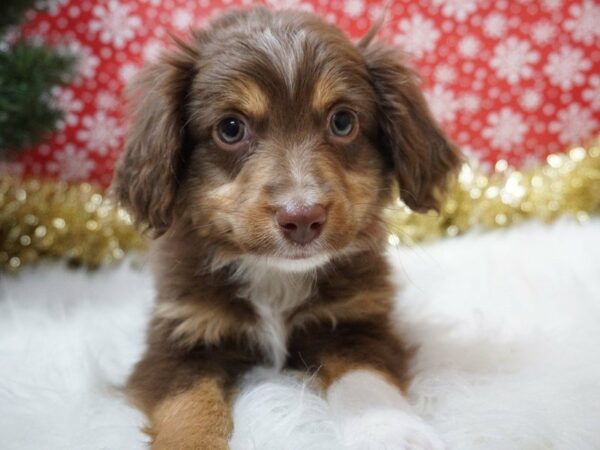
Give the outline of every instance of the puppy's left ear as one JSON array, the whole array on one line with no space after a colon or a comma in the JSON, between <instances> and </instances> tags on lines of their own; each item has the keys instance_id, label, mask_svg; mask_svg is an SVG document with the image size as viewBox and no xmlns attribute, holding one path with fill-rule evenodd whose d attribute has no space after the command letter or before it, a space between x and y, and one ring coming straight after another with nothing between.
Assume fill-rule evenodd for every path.
<instances>
[{"instance_id":1,"label":"puppy's left ear","mask_svg":"<svg viewBox=\"0 0 600 450\"><path fill-rule=\"evenodd\" d=\"M363 54L377 98L378 144L392 165L399 184L401 199L414 211L425 211L439 208L439 193L445 189L449 175L457 169L461 161L458 151L444 134L430 112L425 99L418 85L418 75L404 64L404 56L399 49L379 43L369 43L371 35L359 44L359 48Z\"/></svg>"}]
</instances>

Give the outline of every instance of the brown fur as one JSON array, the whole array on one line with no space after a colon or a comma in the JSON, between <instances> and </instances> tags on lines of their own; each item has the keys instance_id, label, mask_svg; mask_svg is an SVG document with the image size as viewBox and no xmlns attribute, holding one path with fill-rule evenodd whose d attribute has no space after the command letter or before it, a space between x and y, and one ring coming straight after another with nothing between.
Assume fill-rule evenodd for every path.
<instances>
[{"instance_id":1,"label":"brown fur","mask_svg":"<svg viewBox=\"0 0 600 450\"><path fill-rule=\"evenodd\" d=\"M287 354L281 367L316 374L324 388L352 368L367 367L382 373L399 386L404 386L408 353L392 330L389 317L393 294L388 265L381 253L387 238L381 211L393 198L394 182L398 182L402 198L414 210L437 208L437 196L460 159L430 115L414 75L396 49L364 41L356 47L340 31L309 14L271 11L258 7L248 11L232 11L218 18L209 29L193 33L190 43L180 43L158 63L147 69L133 92L143 99L137 103L125 153L116 169L113 192L156 237L152 254L157 284L157 306L148 334L148 349L127 384L131 400L148 415L155 448L225 448L231 425L228 410L239 376L256 364L274 362L264 335L265 318L257 301L268 301L281 322ZM320 238L306 246L290 245L273 219L278 207L309 198L327 208L327 220ZM234 113L243 116L249 128L248 138L233 150L225 150L214 138L215 124ZM357 132L346 140L330 135L328 119L338 107L349 108L358 116ZM272 267L326 254L329 260L293 275ZM251 286L266 269L265 286ZM272 277L282 279L270 286Z\"/></svg>"}]
</instances>

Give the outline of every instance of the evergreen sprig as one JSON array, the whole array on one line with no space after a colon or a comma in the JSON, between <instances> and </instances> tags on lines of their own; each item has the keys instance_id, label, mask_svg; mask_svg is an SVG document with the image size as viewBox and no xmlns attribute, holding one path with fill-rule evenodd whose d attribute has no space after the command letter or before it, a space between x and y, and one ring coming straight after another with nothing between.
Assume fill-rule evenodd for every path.
<instances>
[{"instance_id":1,"label":"evergreen sprig","mask_svg":"<svg viewBox=\"0 0 600 450\"><path fill-rule=\"evenodd\" d=\"M5 43L0 49L0 159L4 159L23 149L36 144L57 128L58 121L62 118L63 114L50 93L54 87L67 84L75 66L75 57L56 50L41 43L18 39L13 43ZM21 22L29 8L43 6L39 0L0 0L0 41L3 34L13 26Z\"/></svg>"},{"instance_id":2,"label":"evergreen sprig","mask_svg":"<svg viewBox=\"0 0 600 450\"><path fill-rule=\"evenodd\" d=\"M17 25L23 21L27 11L33 9L40 4L39 0L2 0L0 3L0 36L3 36L10 27Z\"/></svg>"}]
</instances>

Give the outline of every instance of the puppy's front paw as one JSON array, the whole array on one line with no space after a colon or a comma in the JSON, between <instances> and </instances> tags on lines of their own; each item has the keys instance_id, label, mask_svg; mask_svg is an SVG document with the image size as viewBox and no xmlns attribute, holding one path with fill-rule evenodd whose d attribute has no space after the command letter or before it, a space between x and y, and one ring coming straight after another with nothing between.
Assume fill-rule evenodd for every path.
<instances>
[{"instance_id":1,"label":"puppy's front paw","mask_svg":"<svg viewBox=\"0 0 600 450\"><path fill-rule=\"evenodd\" d=\"M391 409L380 409L367 411L353 415L344 417L341 423L342 438L347 450L444 450L445 446L432 428L417 416L403 411Z\"/></svg>"}]
</instances>

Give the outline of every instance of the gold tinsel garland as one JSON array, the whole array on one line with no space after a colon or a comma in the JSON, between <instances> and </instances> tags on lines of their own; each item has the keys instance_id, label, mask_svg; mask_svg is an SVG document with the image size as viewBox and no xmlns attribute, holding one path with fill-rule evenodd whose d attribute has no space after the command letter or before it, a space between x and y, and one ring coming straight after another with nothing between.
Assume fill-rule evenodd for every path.
<instances>
[{"instance_id":1,"label":"gold tinsel garland","mask_svg":"<svg viewBox=\"0 0 600 450\"><path fill-rule=\"evenodd\" d=\"M488 175L465 164L450 191L439 214L415 214L400 202L388 210L388 218L391 228L390 244L407 244L447 236L455 236L473 228L485 229L502 228L530 219L534 219L549 222L561 215L571 215L581 222L587 221L590 215L600 213L600 137L586 147L575 147L563 153L550 154L546 159L546 164L527 170L517 170L510 168L504 160L497 161L493 174Z\"/></svg>"},{"instance_id":2,"label":"gold tinsel garland","mask_svg":"<svg viewBox=\"0 0 600 450\"><path fill-rule=\"evenodd\" d=\"M505 161L498 161L493 174L488 175L464 165L439 214L415 214L400 202L388 210L388 218L391 228L390 243L405 244L446 236L454 236L473 228L486 229L504 227L529 219L536 219L548 222L563 214L572 215L583 222L592 214L600 212L600 138L589 146L572 148L568 152L548 155L547 164L533 169L518 171L508 167ZM93 267L120 260L128 251L146 248L146 241L135 229L128 213L110 201L102 190L87 183L77 185L31 179L21 179L4 174L0 182L0 269L14 271L26 264L48 257L61 258L73 263Z\"/></svg>"},{"instance_id":3,"label":"gold tinsel garland","mask_svg":"<svg viewBox=\"0 0 600 450\"><path fill-rule=\"evenodd\" d=\"M127 251L145 248L145 240L136 230L129 214L121 208L116 207L100 188L85 183L74 185L53 181L43 181L29 178L24 180L6 175L2 175L0 181L0 269L14 271L22 266L47 257L65 259L71 263L94 267L122 259Z\"/></svg>"}]
</instances>

